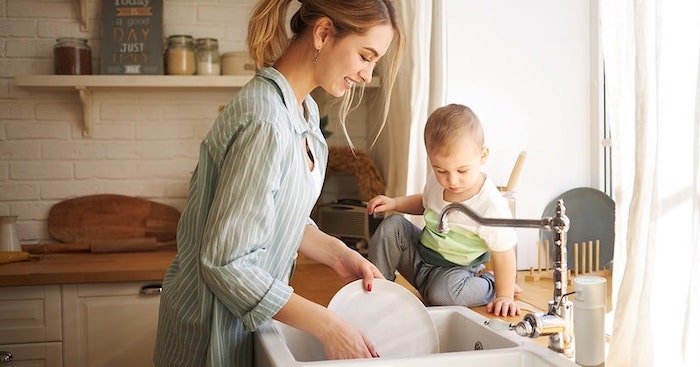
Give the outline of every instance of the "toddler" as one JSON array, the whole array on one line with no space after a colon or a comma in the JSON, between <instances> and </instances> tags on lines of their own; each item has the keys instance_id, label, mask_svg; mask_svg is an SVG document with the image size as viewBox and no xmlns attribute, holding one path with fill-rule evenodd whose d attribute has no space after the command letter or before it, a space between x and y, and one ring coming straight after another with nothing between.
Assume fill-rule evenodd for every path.
<instances>
[{"instance_id":1,"label":"toddler","mask_svg":"<svg viewBox=\"0 0 700 367\"><path fill-rule=\"evenodd\" d=\"M417 289L427 305L460 305L469 307L487 304L487 311L495 315L512 316L520 314L520 309L513 296L522 290L515 284L516 272L515 246L517 239L513 228L482 226L460 212L451 213L448 218L451 230L445 235L436 234L437 217L445 205L454 202L461 202L482 217L493 218L513 217L508 203L491 179L481 169L489 154L489 149L484 144L483 128L478 118L470 108L457 104L450 104L434 111L428 118L424 131L424 143L432 169L421 194L391 198L380 194L371 200L367 206L369 214L391 211L423 216L426 226L420 229L401 215L386 216L370 240L369 257L387 279L394 280L396 270ZM493 272L483 270L490 259L493 265Z\"/></svg>"}]
</instances>

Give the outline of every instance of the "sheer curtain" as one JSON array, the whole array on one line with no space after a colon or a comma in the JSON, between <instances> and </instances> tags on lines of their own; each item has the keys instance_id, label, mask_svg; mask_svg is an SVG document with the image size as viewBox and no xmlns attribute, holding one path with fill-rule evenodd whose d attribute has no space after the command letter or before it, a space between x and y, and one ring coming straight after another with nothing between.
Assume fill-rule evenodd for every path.
<instances>
[{"instance_id":1,"label":"sheer curtain","mask_svg":"<svg viewBox=\"0 0 700 367\"><path fill-rule=\"evenodd\" d=\"M373 157L382 171L386 180L387 196L397 196L422 192L427 172L427 158L423 144L423 130L428 114L443 104L445 99L444 66L445 62L443 0L394 0L406 33L406 54L393 90L387 124L372 152Z\"/></svg>"},{"instance_id":2,"label":"sheer curtain","mask_svg":"<svg viewBox=\"0 0 700 367\"><path fill-rule=\"evenodd\" d=\"M612 131L612 146L614 197L616 204L616 234L613 297L615 308L612 336L606 366L700 366L700 360L700 198L700 78L700 3L696 0L602 0L601 5L601 28L606 76L606 110Z\"/></svg>"}]
</instances>

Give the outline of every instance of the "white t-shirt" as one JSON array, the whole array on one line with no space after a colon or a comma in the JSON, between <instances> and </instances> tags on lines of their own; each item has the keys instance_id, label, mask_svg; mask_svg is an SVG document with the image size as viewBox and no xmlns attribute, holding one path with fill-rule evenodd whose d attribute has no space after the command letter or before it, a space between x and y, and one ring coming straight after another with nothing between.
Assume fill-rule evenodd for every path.
<instances>
[{"instance_id":1,"label":"white t-shirt","mask_svg":"<svg viewBox=\"0 0 700 367\"><path fill-rule=\"evenodd\" d=\"M508 250L516 245L517 239L514 228L488 226L482 225L473 220L463 213L455 211L447 215L447 220L452 231L445 237L433 235L429 244L422 240L423 245L433 250L441 255L447 260L458 265L470 265L479 253L489 250L498 252ZM507 200L487 175L485 181L477 194L461 203L467 206L480 216L484 218L512 218L512 213ZM423 193L423 205L426 210L424 216L428 230L436 231L434 227L436 217L448 203L443 198L444 189L438 182L432 170L428 176ZM485 242L486 247L477 243L481 241L468 241L462 245L452 236L452 232L475 235Z\"/></svg>"}]
</instances>

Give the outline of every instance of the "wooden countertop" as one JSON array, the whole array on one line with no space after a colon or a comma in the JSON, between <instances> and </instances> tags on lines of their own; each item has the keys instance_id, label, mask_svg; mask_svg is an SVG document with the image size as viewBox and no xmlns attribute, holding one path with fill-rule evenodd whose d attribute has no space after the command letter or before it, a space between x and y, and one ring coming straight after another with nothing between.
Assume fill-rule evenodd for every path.
<instances>
[{"instance_id":1,"label":"wooden countertop","mask_svg":"<svg viewBox=\"0 0 700 367\"><path fill-rule=\"evenodd\" d=\"M162 280L176 253L176 250L162 250L160 251L120 253L52 253L40 254L39 261L28 261L5 264L0 265L0 286L16 286L83 283L135 281Z\"/></svg>"}]
</instances>

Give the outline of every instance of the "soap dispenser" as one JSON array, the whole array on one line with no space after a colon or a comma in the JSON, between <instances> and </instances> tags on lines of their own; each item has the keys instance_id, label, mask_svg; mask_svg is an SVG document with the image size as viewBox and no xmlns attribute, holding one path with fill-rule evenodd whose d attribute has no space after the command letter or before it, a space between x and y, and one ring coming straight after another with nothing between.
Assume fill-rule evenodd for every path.
<instances>
[{"instance_id":1,"label":"soap dispenser","mask_svg":"<svg viewBox=\"0 0 700 367\"><path fill-rule=\"evenodd\" d=\"M573 300L575 359L577 364L588 367L599 366L604 366L605 362L605 314L607 287L606 278L595 276L577 276L573 281L575 294Z\"/></svg>"}]
</instances>

